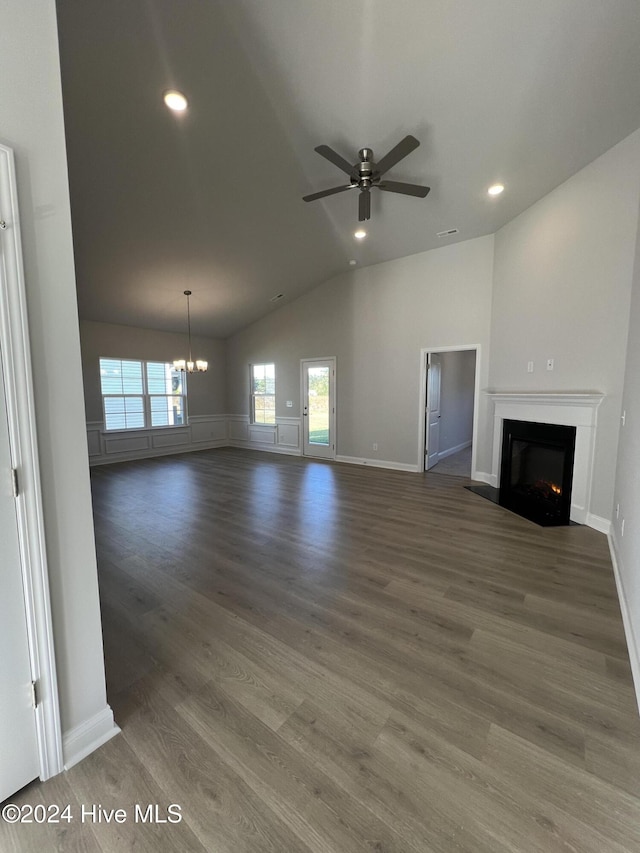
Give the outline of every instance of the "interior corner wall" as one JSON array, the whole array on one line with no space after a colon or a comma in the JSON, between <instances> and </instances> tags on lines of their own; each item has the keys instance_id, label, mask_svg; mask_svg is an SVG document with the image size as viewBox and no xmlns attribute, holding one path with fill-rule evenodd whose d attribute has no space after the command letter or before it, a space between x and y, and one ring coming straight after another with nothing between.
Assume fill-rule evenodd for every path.
<instances>
[{"instance_id":1,"label":"interior corner wall","mask_svg":"<svg viewBox=\"0 0 640 853\"><path fill-rule=\"evenodd\" d=\"M102 399L99 368L99 357L125 358L170 362L179 357L186 357L186 335L141 328L88 321L80 321L80 330L86 416L87 422L103 421ZM226 414L225 345L223 341L205 337L193 336L192 341L193 355L208 361L208 371L204 374L195 374L187 378L188 407L190 416Z\"/></svg>"},{"instance_id":2,"label":"interior corner wall","mask_svg":"<svg viewBox=\"0 0 640 853\"><path fill-rule=\"evenodd\" d=\"M482 349L481 388L487 385L493 250L493 236L487 236L345 273L325 283L230 338L227 342L227 371L229 414L248 415L249 363L274 362L276 367L276 416L300 416L300 358L337 357L337 452L339 456L417 466L419 461L420 393L420 349L480 343ZM486 440L486 401L480 400L483 440L478 450L478 466L486 472L490 463L490 449ZM293 408L286 408L286 399L293 402Z\"/></svg>"},{"instance_id":3,"label":"interior corner wall","mask_svg":"<svg viewBox=\"0 0 640 853\"><path fill-rule=\"evenodd\" d=\"M640 227L637 236L635 266L631 305L622 406L625 416L619 431L619 443L614 493L614 509L610 539L612 543L618 578L620 598L637 695L640 703L640 477L640 259ZM619 510L616 518L615 507Z\"/></svg>"},{"instance_id":4,"label":"interior corner wall","mask_svg":"<svg viewBox=\"0 0 640 853\"><path fill-rule=\"evenodd\" d=\"M476 352L472 350L464 351L449 351L441 353L441 392L440 397L441 413L439 435L439 456L444 457L449 452L469 445L472 441L474 404Z\"/></svg>"},{"instance_id":5,"label":"interior corner wall","mask_svg":"<svg viewBox=\"0 0 640 853\"><path fill-rule=\"evenodd\" d=\"M83 399L74 266L55 9L54 0L4 0L0 33L0 139L15 152L33 374L44 519L63 736L106 713L106 693Z\"/></svg>"},{"instance_id":6,"label":"interior corner wall","mask_svg":"<svg viewBox=\"0 0 640 853\"><path fill-rule=\"evenodd\" d=\"M599 410L593 486L590 513L611 520L612 502L637 225L640 188L640 131L636 132L566 181L496 233L489 380L491 389L517 391L599 391L606 395ZM554 359L553 371L546 370L547 359ZM534 362L534 373L527 373L527 362Z\"/></svg>"}]
</instances>

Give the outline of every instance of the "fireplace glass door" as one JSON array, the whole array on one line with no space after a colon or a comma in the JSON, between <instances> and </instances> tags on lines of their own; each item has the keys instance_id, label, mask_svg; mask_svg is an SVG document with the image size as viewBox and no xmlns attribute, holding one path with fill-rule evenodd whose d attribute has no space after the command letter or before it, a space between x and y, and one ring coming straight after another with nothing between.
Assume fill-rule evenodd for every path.
<instances>
[{"instance_id":1,"label":"fireplace glass door","mask_svg":"<svg viewBox=\"0 0 640 853\"><path fill-rule=\"evenodd\" d=\"M569 523L571 489L575 443L575 427L505 420L503 427L503 440L499 504L542 525L560 525Z\"/></svg>"}]
</instances>

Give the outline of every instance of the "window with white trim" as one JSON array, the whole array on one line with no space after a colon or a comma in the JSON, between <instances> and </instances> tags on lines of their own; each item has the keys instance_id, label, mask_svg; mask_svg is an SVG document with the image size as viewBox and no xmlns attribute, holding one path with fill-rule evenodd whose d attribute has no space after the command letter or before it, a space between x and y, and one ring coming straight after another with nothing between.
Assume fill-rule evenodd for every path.
<instances>
[{"instance_id":1,"label":"window with white trim","mask_svg":"<svg viewBox=\"0 0 640 853\"><path fill-rule=\"evenodd\" d=\"M272 425L276 423L275 410L275 364L253 364L251 368L251 419L253 424L261 424Z\"/></svg>"},{"instance_id":2,"label":"window with white trim","mask_svg":"<svg viewBox=\"0 0 640 853\"><path fill-rule=\"evenodd\" d=\"M186 426L186 374L175 370L171 363L141 361L125 359L99 358L105 430L131 430L151 427Z\"/></svg>"}]
</instances>

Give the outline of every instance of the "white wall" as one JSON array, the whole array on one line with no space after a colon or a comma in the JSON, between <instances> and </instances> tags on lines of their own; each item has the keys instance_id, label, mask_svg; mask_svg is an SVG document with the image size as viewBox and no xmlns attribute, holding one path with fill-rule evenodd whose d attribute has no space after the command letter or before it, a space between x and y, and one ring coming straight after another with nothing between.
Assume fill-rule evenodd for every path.
<instances>
[{"instance_id":1,"label":"white wall","mask_svg":"<svg viewBox=\"0 0 640 853\"><path fill-rule=\"evenodd\" d=\"M68 740L83 724L100 719L104 734L113 724L106 700L94 538L88 471L74 269L54 0L4 0L0 36L0 140L15 151L22 232L44 512L63 733Z\"/></svg>"},{"instance_id":2,"label":"white wall","mask_svg":"<svg viewBox=\"0 0 640 853\"><path fill-rule=\"evenodd\" d=\"M346 273L326 283L230 338L227 343L227 380L229 413L243 415L248 414L250 362L274 362L276 366L276 415L300 417L300 358L337 356L337 455L417 466L419 457L420 349L478 343L482 346L481 376L482 388L487 384L493 250L492 235ZM484 472L490 470L490 449L485 442L479 449L479 465ZM285 408L285 400L293 400L293 408ZM482 400L481 420L487 414ZM373 442L378 444L378 452L372 451Z\"/></svg>"},{"instance_id":3,"label":"white wall","mask_svg":"<svg viewBox=\"0 0 640 853\"><path fill-rule=\"evenodd\" d=\"M640 190L640 130L590 164L496 233L489 383L495 390L565 391L596 390L606 395L598 414L598 429L591 513L610 520L617 445ZM544 367L548 358L554 358L554 371L547 371ZM527 361L534 361L534 374L527 373Z\"/></svg>"},{"instance_id":4,"label":"white wall","mask_svg":"<svg viewBox=\"0 0 640 853\"><path fill-rule=\"evenodd\" d=\"M125 358L172 362L175 358L186 357L187 343L186 335L127 326L85 321L81 321L80 328L86 418L88 422L102 421L103 415L99 368L99 357ZM225 352L225 342L203 337L192 337L193 356L209 361L206 374L195 374L188 377L188 404L190 417L226 413Z\"/></svg>"},{"instance_id":5,"label":"white wall","mask_svg":"<svg viewBox=\"0 0 640 853\"><path fill-rule=\"evenodd\" d=\"M621 602L637 694L640 700L640 592L640 228L637 243L625 373L622 400L625 422L620 426L619 443L614 496L614 510L610 540L613 546ZM615 508L619 504L619 516L615 517ZM621 530L624 520L624 536Z\"/></svg>"},{"instance_id":6,"label":"white wall","mask_svg":"<svg viewBox=\"0 0 640 853\"><path fill-rule=\"evenodd\" d=\"M440 354L441 364L441 412L439 438L439 453L442 458L450 451L470 444L472 440L475 381L475 351L448 351Z\"/></svg>"}]
</instances>

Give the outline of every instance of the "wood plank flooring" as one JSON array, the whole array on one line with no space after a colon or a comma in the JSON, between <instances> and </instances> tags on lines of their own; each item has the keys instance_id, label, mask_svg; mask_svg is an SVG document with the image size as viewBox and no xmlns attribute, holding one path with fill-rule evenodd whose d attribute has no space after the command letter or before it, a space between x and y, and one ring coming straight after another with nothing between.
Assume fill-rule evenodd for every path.
<instances>
[{"instance_id":1,"label":"wood plank flooring","mask_svg":"<svg viewBox=\"0 0 640 853\"><path fill-rule=\"evenodd\" d=\"M231 449L221 449L93 469L92 476L109 698L123 733L61 777L29 786L14 799L19 803L70 803L77 816L82 803L124 808L133 816L134 803L180 804L184 818L180 824L92 823L51 826L0 826L1 851L200 851L226 853L636 853L640 850L640 726L606 539L587 527L540 528L465 490L460 477L409 474Z\"/></svg>"}]
</instances>

